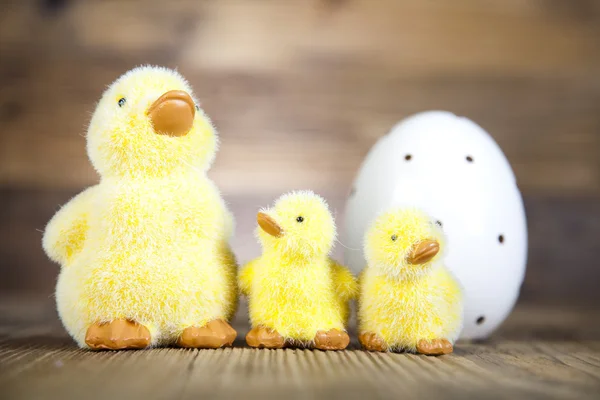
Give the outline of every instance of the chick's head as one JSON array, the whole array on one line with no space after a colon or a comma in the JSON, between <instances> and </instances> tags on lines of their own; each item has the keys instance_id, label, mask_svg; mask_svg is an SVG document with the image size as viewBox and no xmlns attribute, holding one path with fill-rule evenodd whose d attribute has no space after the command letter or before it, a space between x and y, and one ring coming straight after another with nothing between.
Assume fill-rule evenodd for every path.
<instances>
[{"instance_id":1,"label":"chick's head","mask_svg":"<svg viewBox=\"0 0 600 400\"><path fill-rule=\"evenodd\" d=\"M284 195L277 200L273 208L261 210L258 214L257 219L258 225L257 234L262 245L265 250L273 250L285 255L309 258L315 256L326 255L330 251L336 236L335 222L326 202L323 198L310 191L299 191Z\"/></svg>"},{"instance_id":2,"label":"chick's head","mask_svg":"<svg viewBox=\"0 0 600 400\"><path fill-rule=\"evenodd\" d=\"M93 165L102 176L126 176L161 177L186 171L190 169L207 170L212 162L217 148L217 136L211 122L199 106L187 81L178 72L162 67L145 66L136 68L124 74L108 87L98 104L88 129L87 140L88 153Z\"/></svg>"},{"instance_id":3,"label":"chick's head","mask_svg":"<svg viewBox=\"0 0 600 400\"><path fill-rule=\"evenodd\" d=\"M412 208L400 208L388 211L378 216L366 234L364 246L365 254L369 267L374 268L391 277L408 280L417 278L429 272L439 264L445 247L445 239L440 225L423 211Z\"/></svg>"}]
</instances>

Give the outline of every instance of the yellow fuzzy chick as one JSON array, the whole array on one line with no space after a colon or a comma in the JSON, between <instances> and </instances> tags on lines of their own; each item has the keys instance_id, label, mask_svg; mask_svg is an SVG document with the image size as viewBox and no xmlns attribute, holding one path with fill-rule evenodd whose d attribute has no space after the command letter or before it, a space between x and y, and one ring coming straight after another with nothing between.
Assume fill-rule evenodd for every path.
<instances>
[{"instance_id":1,"label":"yellow fuzzy chick","mask_svg":"<svg viewBox=\"0 0 600 400\"><path fill-rule=\"evenodd\" d=\"M462 327L463 304L461 290L457 282L442 261L445 240L440 226L425 213L417 209L401 208L383 213L376 219L366 234L364 248L368 265L361 275L358 316L359 320L359 340L365 349L372 351L402 350L430 355L450 354Z\"/></svg>"},{"instance_id":2,"label":"yellow fuzzy chick","mask_svg":"<svg viewBox=\"0 0 600 400\"><path fill-rule=\"evenodd\" d=\"M323 350L341 350L347 347L350 340L345 328L349 314L348 301L355 297L358 291L356 280L349 270L328 257L336 236L335 223L326 203L321 197L309 191L299 191L284 195L277 200L273 208L259 212L257 218L258 223L257 234L263 249L262 256L249 263L240 271L239 280L240 289L249 299L249 309L252 328L245 339L250 347L281 348L285 345L308 346Z\"/></svg>"},{"instance_id":3,"label":"yellow fuzzy chick","mask_svg":"<svg viewBox=\"0 0 600 400\"><path fill-rule=\"evenodd\" d=\"M227 322L232 316L237 305L236 262L228 244L233 228L233 219L216 188L206 175L217 149L217 135L209 119L199 107L188 84L182 76L169 69L148 66L134 69L123 75L106 90L98 104L88 129L87 142L88 156L101 177L100 183L82 192L59 210L49 223L43 236L43 247L50 258L62 266L56 289L57 307L64 326L81 347L96 349L116 349L139 348L164 344L177 344L184 347L215 348L232 344L237 334Z\"/></svg>"}]
</instances>

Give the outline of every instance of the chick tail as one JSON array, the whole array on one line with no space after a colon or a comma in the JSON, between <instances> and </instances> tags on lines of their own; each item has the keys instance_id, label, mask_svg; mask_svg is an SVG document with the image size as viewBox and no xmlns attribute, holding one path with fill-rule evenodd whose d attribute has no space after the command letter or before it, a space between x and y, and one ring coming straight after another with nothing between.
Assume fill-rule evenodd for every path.
<instances>
[{"instance_id":1,"label":"chick tail","mask_svg":"<svg viewBox=\"0 0 600 400\"><path fill-rule=\"evenodd\" d=\"M229 306L226 314L226 318L229 322L237 312L239 295L237 275L238 271L238 266L236 258L228 243L224 242L220 248L220 252L222 259L221 261L225 269L228 284L227 287L227 303Z\"/></svg>"},{"instance_id":2,"label":"chick tail","mask_svg":"<svg viewBox=\"0 0 600 400\"><path fill-rule=\"evenodd\" d=\"M241 294L245 296L250 296L251 292L251 288L254 277L255 268L258 263L259 259L260 258L256 258L248 263L240 269L238 276L238 286Z\"/></svg>"},{"instance_id":3,"label":"chick tail","mask_svg":"<svg viewBox=\"0 0 600 400\"><path fill-rule=\"evenodd\" d=\"M332 277L336 293L343 302L346 302L356 298L358 296L359 288L357 280L353 274L345 267L333 260L330 261L332 272Z\"/></svg>"},{"instance_id":4,"label":"chick tail","mask_svg":"<svg viewBox=\"0 0 600 400\"><path fill-rule=\"evenodd\" d=\"M88 223L91 206L92 197L97 190L97 186L93 186L77 195L66 204L55 214L46 227L42 241L42 247L50 259L64 266L70 262L83 248L89 227Z\"/></svg>"}]
</instances>

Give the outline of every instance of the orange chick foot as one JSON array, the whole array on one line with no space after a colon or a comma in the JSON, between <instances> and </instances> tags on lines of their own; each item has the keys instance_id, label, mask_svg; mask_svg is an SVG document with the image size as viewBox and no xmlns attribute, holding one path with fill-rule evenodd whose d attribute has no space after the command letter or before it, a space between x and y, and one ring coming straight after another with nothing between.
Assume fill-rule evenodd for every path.
<instances>
[{"instance_id":1,"label":"orange chick foot","mask_svg":"<svg viewBox=\"0 0 600 400\"><path fill-rule=\"evenodd\" d=\"M285 344L285 339L276 331L272 329L262 326L253 328L247 335L246 340L247 344L251 347L257 348L278 349L283 348Z\"/></svg>"},{"instance_id":2,"label":"orange chick foot","mask_svg":"<svg viewBox=\"0 0 600 400\"><path fill-rule=\"evenodd\" d=\"M231 346L237 335L237 333L226 321L219 319L212 321L201 327L187 327L182 333L177 342L178 346L186 348L202 348L215 349L227 346Z\"/></svg>"},{"instance_id":3,"label":"orange chick foot","mask_svg":"<svg viewBox=\"0 0 600 400\"><path fill-rule=\"evenodd\" d=\"M318 331L314 339L314 348L321 350L344 350L348 345L350 341L349 335L346 332L335 329L332 329L326 332L324 331Z\"/></svg>"},{"instance_id":4,"label":"orange chick foot","mask_svg":"<svg viewBox=\"0 0 600 400\"><path fill-rule=\"evenodd\" d=\"M380 338L377 334L370 332L366 332L359 335L359 341L365 350L369 351L378 352L384 352L388 350L388 346L387 345L382 338Z\"/></svg>"},{"instance_id":5,"label":"orange chick foot","mask_svg":"<svg viewBox=\"0 0 600 400\"><path fill-rule=\"evenodd\" d=\"M417 352L426 355L440 355L449 354L453 352L453 345L446 339L434 339L429 341L423 339L418 341L417 348Z\"/></svg>"},{"instance_id":6,"label":"orange chick foot","mask_svg":"<svg viewBox=\"0 0 600 400\"><path fill-rule=\"evenodd\" d=\"M117 319L106 323L95 323L88 328L85 339L85 343L93 350L112 350L135 349L141 349L149 346L151 341L150 332L146 327L134 321L122 319Z\"/></svg>"}]
</instances>

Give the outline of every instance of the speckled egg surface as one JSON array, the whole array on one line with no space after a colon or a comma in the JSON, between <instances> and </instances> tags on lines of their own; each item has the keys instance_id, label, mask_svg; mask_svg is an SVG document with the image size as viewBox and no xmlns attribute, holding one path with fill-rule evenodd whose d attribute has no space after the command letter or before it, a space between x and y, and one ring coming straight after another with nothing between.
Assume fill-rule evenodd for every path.
<instances>
[{"instance_id":1,"label":"speckled egg surface","mask_svg":"<svg viewBox=\"0 0 600 400\"><path fill-rule=\"evenodd\" d=\"M367 156L359 171L347 203L343 243L349 248L345 250L345 262L357 273L364 267L365 262L362 248L364 233L377 214L393 206L418 206L439 220L448 239L446 264L457 277L464 289L465 297L465 317L462 338L484 338L496 329L508 315L516 302L525 273L527 253L527 230L524 206L510 165L499 147L489 134L471 120L448 112L432 111L415 115L402 121L376 143Z\"/></svg>"}]
</instances>

